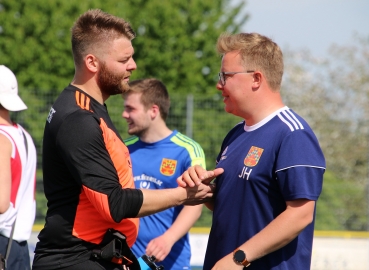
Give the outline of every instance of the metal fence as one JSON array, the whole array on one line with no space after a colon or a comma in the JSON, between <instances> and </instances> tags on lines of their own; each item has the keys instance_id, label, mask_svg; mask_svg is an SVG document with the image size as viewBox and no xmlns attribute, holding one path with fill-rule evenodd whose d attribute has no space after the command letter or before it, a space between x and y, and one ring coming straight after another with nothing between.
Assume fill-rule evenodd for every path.
<instances>
[{"instance_id":1,"label":"metal fence","mask_svg":"<svg viewBox=\"0 0 369 270\"><path fill-rule=\"evenodd\" d=\"M217 94L205 97L201 96L171 94L171 108L166 122L169 128L174 129L192 138L200 144L204 150L206 158L206 163L208 168L213 168L215 165L215 160L220 148L223 138L233 126L243 119L229 114L224 111L224 105L221 96ZM116 96L110 98L106 103L112 120L123 138L129 137L126 127L126 122L122 117L123 105L123 101L120 97Z\"/></svg>"},{"instance_id":2,"label":"metal fence","mask_svg":"<svg viewBox=\"0 0 369 270\"><path fill-rule=\"evenodd\" d=\"M207 169L215 168L215 160L219 152L222 141L229 130L242 119L225 112L221 96L218 92L211 96L189 95L183 95L171 93L171 106L167 122L169 128L174 129L192 138L200 144L205 152ZM327 230L356 230L361 231L366 229L366 223L369 227L368 205L362 202L369 199L365 189L366 183L358 184L344 177L340 180L325 179L322 195L318 202L319 208L317 214L319 218L319 211L325 209L330 216L324 215L324 219L328 222L320 229ZM43 194L41 157L43 130L48 112L56 96L45 96L39 97L30 93L32 100L27 100L28 110L14 114L13 119L25 127L34 139L38 155L37 186L37 222L43 222L46 206L46 200ZM122 118L123 106L123 99L119 96L113 96L108 99L106 103L112 120L123 139L128 138L126 121ZM321 138L321 143L326 153L327 162L331 164L335 159L328 151L331 147L327 142L330 138L319 134L319 125L314 125L314 129ZM210 226L211 218L211 212L204 207L203 214L195 226ZM335 177L326 172L326 177ZM348 135L341 139L340 143L345 140ZM354 206L360 204L360 207Z\"/></svg>"},{"instance_id":3,"label":"metal fence","mask_svg":"<svg viewBox=\"0 0 369 270\"><path fill-rule=\"evenodd\" d=\"M241 119L224 112L224 106L220 95L216 94L212 96L200 96L171 94L171 106L167 121L168 127L176 130L196 140L202 147L205 153L207 168L215 168L215 160L220 148L221 143L228 130L241 120ZM12 114L13 120L21 124L30 133L34 140L38 154L36 195L37 203L37 213L36 220L42 223L44 216L46 201L43 194L42 175L42 144L43 130L49 110L56 97L54 96L44 96L41 98L35 98L26 102L28 106L28 110ZM120 95L110 97L106 102L111 119L117 128L122 138L124 139L129 137L126 127L126 121L122 118L123 104L123 100Z\"/></svg>"}]
</instances>

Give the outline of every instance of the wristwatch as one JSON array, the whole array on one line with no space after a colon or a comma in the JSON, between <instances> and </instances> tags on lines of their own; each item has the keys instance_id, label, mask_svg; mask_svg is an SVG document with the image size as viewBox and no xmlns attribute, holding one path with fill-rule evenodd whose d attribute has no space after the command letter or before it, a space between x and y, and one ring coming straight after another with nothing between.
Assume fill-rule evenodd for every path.
<instances>
[{"instance_id":1,"label":"wristwatch","mask_svg":"<svg viewBox=\"0 0 369 270\"><path fill-rule=\"evenodd\" d=\"M245 252L237 248L233 253L233 258L234 262L238 265L242 265L246 267L250 266L251 263L247 261Z\"/></svg>"}]
</instances>

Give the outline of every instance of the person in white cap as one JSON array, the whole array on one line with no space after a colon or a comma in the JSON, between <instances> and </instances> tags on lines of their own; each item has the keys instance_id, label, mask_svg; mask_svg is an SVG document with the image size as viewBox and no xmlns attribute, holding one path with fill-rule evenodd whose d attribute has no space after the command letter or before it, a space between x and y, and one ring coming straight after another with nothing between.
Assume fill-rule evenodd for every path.
<instances>
[{"instance_id":1,"label":"person in white cap","mask_svg":"<svg viewBox=\"0 0 369 270\"><path fill-rule=\"evenodd\" d=\"M4 258L6 256L7 269L30 269L30 259L27 241L30 237L35 217L36 206L35 199L36 161L37 159L35 146L31 137L20 125L12 121L10 117L10 111L20 111L28 108L18 95L18 86L16 77L10 69L3 65L0 65L0 173L0 252Z\"/></svg>"}]
</instances>

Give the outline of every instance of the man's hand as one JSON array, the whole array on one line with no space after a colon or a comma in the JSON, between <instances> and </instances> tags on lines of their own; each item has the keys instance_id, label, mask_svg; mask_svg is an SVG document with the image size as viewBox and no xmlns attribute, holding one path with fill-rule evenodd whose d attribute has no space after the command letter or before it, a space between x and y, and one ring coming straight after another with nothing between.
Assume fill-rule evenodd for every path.
<instances>
[{"instance_id":1,"label":"man's hand","mask_svg":"<svg viewBox=\"0 0 369 270\"><path fill-rule=\"evenodd\" d=\"M143 202L137 217L141 217L149 215L168 209L168 208L180 205L196 205L204 203L211 201L215 187L212 185L201 184L198 186L193 185L193 187L188 186L184 187L179 186L175 188L155 190L147 189L141 189L143 196Z\"/></svg>"},{"instance_id":2,"label":"man's hand","mask_svg":"<svg viewBox=\"0 0 369 270\"><path fill-rule=\"evenodd\" d=\"M201 166L197 165L190 168L177 179L179 186L175 188L169 189L154 190L148 189L141 189L143 196L143 202L137 217L141 217L153 214L167 209L174 206L183 205L195 205L212 202L215 185L210 184L210 182L224 171L221 167L212 171L206 171Z\"/></svg>"},{"instance_id":3,"label":"man's hand","mask_svg":"<svg viewBox=\"0 0 369 270\"><path fill-rule=\"evenodd\" d=\"M215 190L215 186L201 183L197 186L195 185L191 186L187 186L183 188L186 190L187 194L186 198L181 202L181 204L186 205L197 205L203 203L208 202L212 199L214 190ZM183 187L179 187L177 188L181 188Z\"/></svg>"},{"instance_id":4,"label":"man's hand","mask_svg":"<svg viewBox=\"0 0 369 270\"><path fill-rule=\"evenodd\" d=\"M177 182L179 186L184 187L191 187L198 186L202 183L206 185L209 185L212 180L224 172L224 168L218 168L211 171L208 171L198 165L196 165L187 169L181 176L177 178Z\"/></svg>"},{"instance_id":5,"label":"man's hand","mask_svg":"<svg viewBox=\"0 0 369 270\"><path fill-rule=\"evenodd\" d=\"M174 244L173 239L170 239L170 237L166 237L164 233L163 235L160 236L151 240L147 246L146 249L146 254L149 256L155 256L157 262L160 262L164 260L167 256L171 250L171 249Z\"/></svg>"}]
</instances>

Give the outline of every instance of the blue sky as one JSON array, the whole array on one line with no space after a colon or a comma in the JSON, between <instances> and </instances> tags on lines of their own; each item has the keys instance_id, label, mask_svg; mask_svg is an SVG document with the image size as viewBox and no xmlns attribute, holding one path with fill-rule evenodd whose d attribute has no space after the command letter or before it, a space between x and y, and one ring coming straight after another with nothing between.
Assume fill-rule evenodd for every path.
<instances>
[{"instance_id":1,"label":"blue sky","mask_svg":"<svg viewBox=\"0 0 369 270\"><path fill-rule=\"evenodd\" d=\"M250 15L249 19L243 27L242 31L247 32L258 32L271 38L280 45L282 49L287 47L294 50L305 49L309 49L314 56L322 57L327 51L332 44L347 45L352 44L352 39L354 32L369 38L369 0L262 0L250 0L244 1L240 1L245 2L244 11ZM240 0L234 0L236 3Z\"/></svg>"}]
</instances>

